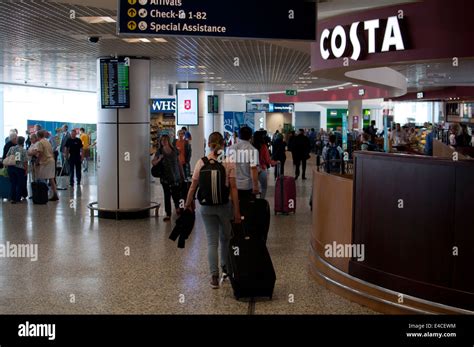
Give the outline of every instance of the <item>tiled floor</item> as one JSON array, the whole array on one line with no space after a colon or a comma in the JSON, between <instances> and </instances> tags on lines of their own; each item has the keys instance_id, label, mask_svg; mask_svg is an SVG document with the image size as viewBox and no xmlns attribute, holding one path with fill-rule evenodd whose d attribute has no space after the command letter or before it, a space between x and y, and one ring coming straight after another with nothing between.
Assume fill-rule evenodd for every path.
<instances>
[{"instance_id":1,"label":"tiled floor","mask_svg":"<svg viewBox=\"0 0 474 347\"><path fill-rule=\"evenodd\" d=\"M39 243L39 261L33 262L24 258L0 258L0 314L246 314L250 313L261 314L374 314L371 310L337 296L314 282L309 275L307 267L311 221L308 203L311 187L311 174L306 181L298 181L297 213L293 216L272 216L268 245L277 275L277 281L273 301L259 300L255 303L234 300L229 282L218 290L212 290L209 285L205 235L199 213L195 229L184 250L179 249L168 238L172 226L159 219L152 218L136 221L116 221L91 218L86 204L96 200L97 189L93 175L86 177L82 188L60 192L60 202L41 206L28 203L14 205L4 202L0 204L0 243ZM160 185L154 184L154 200L161 201L162 191ZM274 181L271 174L268 198L273 207ZM130 255L125 254L129 247Z\"/></svg>"}]
</instances>

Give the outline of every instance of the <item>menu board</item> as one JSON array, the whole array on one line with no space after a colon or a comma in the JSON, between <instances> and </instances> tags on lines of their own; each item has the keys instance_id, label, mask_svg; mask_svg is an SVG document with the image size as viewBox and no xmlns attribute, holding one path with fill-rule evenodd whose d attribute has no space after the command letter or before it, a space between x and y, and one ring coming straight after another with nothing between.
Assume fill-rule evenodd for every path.
<instances>
[{"instance_id":1,"label":"menu board","mask_svg":"<svg viewBox=\"0 0 474 347\"><path fill-rule=\"evenodd\" d=\"M101 105L103 109L107 109L130 108L129 72L130 58L102 58L100 61L100 81Z\"/></svg>"}]
</instances>

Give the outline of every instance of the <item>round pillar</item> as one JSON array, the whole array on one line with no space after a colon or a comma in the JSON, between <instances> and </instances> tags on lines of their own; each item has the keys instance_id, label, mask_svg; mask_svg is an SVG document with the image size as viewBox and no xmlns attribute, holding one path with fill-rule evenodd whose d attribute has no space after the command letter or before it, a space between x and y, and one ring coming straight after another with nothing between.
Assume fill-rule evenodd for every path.
<instances>
[{"instance_id":1,"label":"round pillar","mask_svg":"<svg viewBox=\"0 0 474 347\"><path fill-rule=\"evenodd\" d=\"M131 58L129 67L130 109L102 109L100 103L100 95L99 93L97 150L98 156L97 174L98 186L98 198L99 218L127 219L144 218L150 215L149 209L151 204L150 197L150 123L149 108L150 86L150 60L145 58ZM98 78L100 82L100 66L98 60ZM100 90L100 83L97 84Z\"/></svg>"}]
</instances>

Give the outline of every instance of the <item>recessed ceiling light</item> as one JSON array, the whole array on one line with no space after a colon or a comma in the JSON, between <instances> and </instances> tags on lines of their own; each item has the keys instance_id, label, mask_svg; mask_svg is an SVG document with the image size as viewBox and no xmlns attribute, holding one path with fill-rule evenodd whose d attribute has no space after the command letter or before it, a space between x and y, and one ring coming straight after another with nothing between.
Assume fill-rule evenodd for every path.
<instances>
[{"instance_id":1,"label":"recessed ceiling light","mask_svg":"<svg viewBox=\"0 0 474 347\"><path fill-rule=\"evenodd\" d=\"M302 74L304 75L310 75L310 73L309 72L305 72L305 73Z\"/></svg>"},{"instance_id":2,"label":"recessed ceiling light","mask_svg":"<svg viewBox=\"0 0 474 347\"><path fill-rule=\"evenodd\" d=\"M326 92L329 90L325 88L325 89L322 90Z\"/></svg>"},{"instance_id":3,"label":"recessed ceiling light","mask_svg":"<svg viewBox=\"0 0 474 347\"><path fill-rule=\"evenodd\" d=\"M167 43L168 41L166 39L162 38L154 38L153 40L156 42L163 43Z\"/></svg>"},{"instance_id":4,"label":"recessed ceiling light","mask_svg":"<svg viewBox=\"0 0 474 347\"><path fill-rule=\"evenodd\" d=\"M81 20L89 24L96 24L111 23L115 23L116 21L117 20L112 17L108 16L90 16L86 17L77 17Z\"/></svg>"},{"instance_id":5,"label":"recessed ceiling light","mask_svg":"<svg viewBox=\"0 0 474 347\"><path fill-rule=\"evenodd\" d=\"M149 39L145 38L124 38L122 40L128 43L150 43L151 41Z\"/></svg>"},{"instance_id":6,"label":"recessed ceiling light","mask_svg":"<svg viewBox=\"0 0 474 347\"><path fill-rule=\"evenodd\" d=\"M354 87L358 87L360 85L355 84L351 85Z\"/></svg>"},{"instance_id":7,"label":"recessed ceiling light","mask_svg":"<svg viewBox=\"0 0 474 347\"><path fill-rule=\"evenodd\" d=\"M343 87L339 87L340 90L343 90L345 88Z\"/></svg>"},{"instance_id":8,"label":"recessed ceiling light","mask_svg":"<svg viewBox=\"0 0 474 347\"><path fill-rule=\"evenodd\" d=\"M14 61L16 62L14 63L27 62L31 62L36 60L32 58L20 57L15 57Z\"/></svg>"},{"instance_id":9,"label":"recessed ceiling light","mask_svg":"<svg viewBox=\"0 0 474 347\"><path fill-rule=\"evenodd\" d=\"M201 65L197 67L200 69L205 69L208 67Z\"/></svg>"}]
</instances>

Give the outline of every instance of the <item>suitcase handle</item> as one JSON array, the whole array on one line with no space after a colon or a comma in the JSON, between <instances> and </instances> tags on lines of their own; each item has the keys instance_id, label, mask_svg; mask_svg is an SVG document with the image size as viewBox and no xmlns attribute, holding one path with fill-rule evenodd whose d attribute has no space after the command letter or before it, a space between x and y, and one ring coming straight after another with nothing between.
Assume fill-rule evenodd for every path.
<instances>
[{"instance_id":1,"label":"suitcase handle","mask_svg":"<svg viewBox=\"0 0 474 347\"><path fill-rule=\"evenodd\" d=\"M281 177L281 165L282 165L280 161L278 161L278 162L275 169L277 170L277 174L276 177L279 178Z\"/></svg>"},{"instance_id":2,"label":"suitcase handle","mask_svg":"<svg viewBox=\"0 0 474 347\"><path fill-rule=\"evenodd\" d=\"M245 217L243 216L241 216L241 223L239 224L233 223L232 219L231 222L231 226L240 225L240 229L242 230L242 234L243 238L247 238L251 235L246 232L245 221ZM235 230L234 227L231 227L231 236L233 237L237 236L236 235L234 231Z\"/></svg>"}]
</instances>

